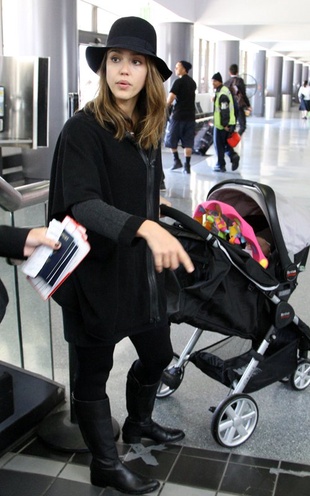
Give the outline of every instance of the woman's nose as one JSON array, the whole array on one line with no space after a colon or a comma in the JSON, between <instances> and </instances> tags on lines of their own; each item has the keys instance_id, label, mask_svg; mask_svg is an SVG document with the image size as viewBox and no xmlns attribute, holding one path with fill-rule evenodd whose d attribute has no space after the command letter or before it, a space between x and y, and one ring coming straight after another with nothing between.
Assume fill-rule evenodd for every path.
<instances>
[{"instance_id":1,"label":"woman's nose","mask_svg":"<svg viewBox=\"0 0 310 496\"><path fill-rule=\"evenodd\" d=\"M123 61L122 64L121 69L121 73L125 73L128 74L129 72L129 62L125 61Z\"/></svg>"}]
</instances>

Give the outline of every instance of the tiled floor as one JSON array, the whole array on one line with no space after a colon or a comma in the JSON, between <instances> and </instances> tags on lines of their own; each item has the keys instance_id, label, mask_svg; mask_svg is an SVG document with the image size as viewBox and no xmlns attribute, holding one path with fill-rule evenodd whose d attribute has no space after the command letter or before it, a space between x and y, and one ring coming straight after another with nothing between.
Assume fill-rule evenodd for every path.
<instances>
[{"instance_id":1,"label":"tiled floor","mask_svg":"<svg viewBox=\"0 0 310 496\"><path fill-rule=\"evenodd\" d=\"M217 445L210 432L211 415L208 408L225 397L226 388L205 376L190 363L181 387L169 398L157 401L154 414L157 421L184 428L186 436L181 446L136 445L131 447L118 442L119 453L130 467L161 480L160 488L154 495L175 496L310 496L310 436L309 431L310 391L296 392L279 383L266 387L254 395L260 407L260 419L255 432L245 444L237 448L227 449ZM226 175L211 171L215 161L213 147L205 158L194 154L192 161L192 174L188 176L179 171L170 172L172 157L168 150L163 150L167 189L163 194L172 202L173 206L191 215L195 206L204 199L212 186L223 179L241 177L267 184L284 195L299 202L310 213L310 120L302 121L295 105L290 112L279 112L273 120L251 117L248 121L248 128L239 147L241 158L239 169L232 174L228 163ZM67 453L46 447L33 433L26 441L0 457L0 496L117 496L118 492L109 488L102 489L89 485L89 453ZM112 411L121 425L125 415L123 389L126 374L134 353L125 339L115 351L115 365L109 382ZM67 349L62 340L58 308L53 309L55 379L68 387L68 366ZM296 312L305 322L310 323L309 292L309 276L307 271L301 277L299 286L291 299ZM179 353L193 330L184 325L172 327L172 337L175 349ZM206 332L202 339L210 339Z\"/></svg>"},{"instance_id":2,"label":"tiled floor","mask_svg":"<svg viewBox=\"0 0 310 496\"><path fill-rule=\"evenodd\" d=\"M232 453L178 446L169 446L135 445L131 447L121 444L119 446L120 455L133 470L159 480L161 484L160 489L153 495L170 496L233 496L237 495L258 496L309 496L310 484L310 466L273 459L244 456ZM117 496L118 492L109 488L104 489L89 485L89 469L90 455L86 453L67 454L59 452L53 452L45 447L42 442L34 437L13 452L6 453L0 460L0 496Z\"/></svg>"}]
</instances>

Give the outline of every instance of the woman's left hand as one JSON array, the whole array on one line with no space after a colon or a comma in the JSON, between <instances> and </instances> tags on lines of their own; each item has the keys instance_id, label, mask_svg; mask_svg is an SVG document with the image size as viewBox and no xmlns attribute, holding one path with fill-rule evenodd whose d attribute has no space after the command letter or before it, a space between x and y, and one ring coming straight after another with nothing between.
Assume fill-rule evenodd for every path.
<instances>
[{"instance_id":1,"label":"woman's left hand","mask_svg":"<svg viewBox=\"0 0 310 496\"><path fill-rule=\"evenodd\" d=\"M194 271L194 266L189 256L182 246L180 242L166 230L154 221L146 220L141 225L137 232L137 236L145 239L152 252L156 271L161 272L165 269L169 269L173 270L177 269L180 264L184 265L185 270L189 273Z\"/></svg>"}]
</instances>

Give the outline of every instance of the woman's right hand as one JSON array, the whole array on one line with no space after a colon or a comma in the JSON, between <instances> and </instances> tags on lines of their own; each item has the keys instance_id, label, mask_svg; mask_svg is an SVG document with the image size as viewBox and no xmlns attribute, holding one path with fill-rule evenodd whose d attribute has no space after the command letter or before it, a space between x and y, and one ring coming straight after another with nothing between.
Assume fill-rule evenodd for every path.
<instances>
[{"instance_id":1,"label":"woman's right hand","mask_svg":"<svg viewBox=\"0 0 310 496\"><path fill-rule=\"evenodd\" d=\"M189 273L194 271L194 266L189 256L184 249L179 241L166 230L154 221L146 220L140 227L137 232L137 236L145 239L152 252L154 259L155 268L157 272L162 272L163 269L169 269L176 270L181 263L185 269Z\"/></svg>"}]
</instances>

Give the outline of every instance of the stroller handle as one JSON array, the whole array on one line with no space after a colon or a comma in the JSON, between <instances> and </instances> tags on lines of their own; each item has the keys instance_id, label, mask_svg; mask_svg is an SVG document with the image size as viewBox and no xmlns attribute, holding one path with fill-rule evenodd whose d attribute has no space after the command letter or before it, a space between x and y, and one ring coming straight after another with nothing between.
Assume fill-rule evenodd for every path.
<instances>
[{"instance_id":1,"label":"stroller handle","mask_svg":"<svg viewBox=\"0 0 310 496\"><path fill-rule=\"evenodd\" d=\"M200 237L205 240L209 241L214 239L213 235L204 227L197 221L192 218L186 214L176 209L165 204L160 204L160 210L162 215L169 217L179 222L186 228L193 232Z\"/></svg>"}]
</instances>

